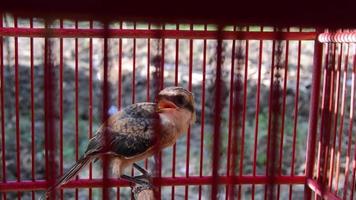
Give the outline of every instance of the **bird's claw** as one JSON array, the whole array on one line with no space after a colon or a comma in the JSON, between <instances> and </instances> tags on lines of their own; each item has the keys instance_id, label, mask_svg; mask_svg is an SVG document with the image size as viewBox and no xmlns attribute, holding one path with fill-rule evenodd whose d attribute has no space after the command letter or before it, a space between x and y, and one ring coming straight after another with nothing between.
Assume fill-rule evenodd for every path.
<instances>
[{"instance_id":1,"label":"bird's claw","mask_svg":"<svg viewBox=\"0 0 356 200\"><path fill-rule=\"evenodd\" d=\"M137 164L135 163L133 163L133 167L134 167L144 175L147 177L150 177L151 175L152 174L148 172L148 171Z\"/></svg>"}]
</instances>

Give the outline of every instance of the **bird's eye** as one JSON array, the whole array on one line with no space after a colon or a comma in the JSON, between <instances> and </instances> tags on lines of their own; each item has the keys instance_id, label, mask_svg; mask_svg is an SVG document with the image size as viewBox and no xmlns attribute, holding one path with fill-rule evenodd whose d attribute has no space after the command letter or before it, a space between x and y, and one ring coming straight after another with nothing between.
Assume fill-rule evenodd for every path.
<instances>
[{"instance_id":1,"label":"bird's eye","mask_svg":"<svg viewBox=\"0 0 356 200\"><path fill-rule=\"evenodd\" d=\"M181 106L185 104L185 100L184 96L177 96L176 99L176 104L179 106Z\"/></svg>"}]
</instances>

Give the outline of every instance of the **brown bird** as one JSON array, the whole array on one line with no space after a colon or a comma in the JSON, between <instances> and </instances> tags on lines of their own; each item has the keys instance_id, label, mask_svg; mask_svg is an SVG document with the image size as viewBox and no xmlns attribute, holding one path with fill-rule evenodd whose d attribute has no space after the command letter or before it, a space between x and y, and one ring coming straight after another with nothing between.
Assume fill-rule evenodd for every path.
<instances>
[{"instance_id":1,"label":"brown bird","mask_svg":"<svg viewBox=\"0 0 356 200\"><path fill-rule=\"evenodd\" d=\"M194 123L195 119L194 97L192 93L185 89L180 87L167 87L158 93L157 103L152 103L146 102L133 104L123 109L111 117L102 125L91 139L85 152L75 164L51 187L46 191L45 196L48 197L49 193L71 180L84 167L104 154L109 154L113 164L113 172L123 179L139 184L148 184L142 178L147 180L149 177L149 173L134 162L137 162L151 156L158 151L175 144L180 135L187 131L189 125ZM133 166L142 172L143 176L132 177L124 174L124 169L131 169Z\"/></svg>"}]
</instances>

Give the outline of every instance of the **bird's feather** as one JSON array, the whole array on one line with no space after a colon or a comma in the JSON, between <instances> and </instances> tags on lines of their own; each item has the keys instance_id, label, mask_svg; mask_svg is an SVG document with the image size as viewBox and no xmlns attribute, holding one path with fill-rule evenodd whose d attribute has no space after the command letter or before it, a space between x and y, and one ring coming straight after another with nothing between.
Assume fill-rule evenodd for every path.
<instances>
[{"instance_id":1,"label":"bird's feather","mask_svg":"<svg viewBox=\"0 0 356 200\"><path fill-rule=\"evenodd\" d=\"M88 154L87 154L83 156L64 174L60 179L58 179L56 183L48 189L44 195L44 196L41 197L40 200L47 198L48 198L49 194L56 189L61 185L66 183L70 180L76 175L77 175L80 170L84 167L91 162L94 157Z\"/></svg>"},{"instance_id":2,"label":"bird's feather","mask_svg":"<svg viewBox=\"0 0 356 200\"><path fill-rule=\"evenodd\" d=\"M101 126L96 134L89 142L86 152L86 154L105 153L110 153L110 155L128 158L133 157L145 152L155 144L155 125L157 125L159 119L156 111L156 105L152 103L138 103L127 107L111 118Z\"/></svg>"}]
</instances>

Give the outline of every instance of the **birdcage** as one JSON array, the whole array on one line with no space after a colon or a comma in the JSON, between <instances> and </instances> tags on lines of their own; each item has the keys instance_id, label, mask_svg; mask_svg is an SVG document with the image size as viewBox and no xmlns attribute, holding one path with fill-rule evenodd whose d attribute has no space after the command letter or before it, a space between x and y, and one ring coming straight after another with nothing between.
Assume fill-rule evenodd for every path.
<instances>
[{"instance_id":1,"label":"birdcage","mask_svg":"<svg viewBox=\"0 0 356 200\"><path fill-rule=\"evenodd\" d=\"M244 23L231 23L228 16L212 20L163 20L160 16L170 16L165 12L142 19L149 12L142 12L136 20L132 11L115 15L131 17L120 19L105 17L103 10L97 11L93 17L66 14L64 7L58 7L55 15L38 15L38 10L33 6L22 12L12 12L14 7L8 6L10 12L2 13L0 22L1 118L1 176L0 189L2 199L36 199L82 155L89 140L104 120L124 107L137 102L154 102L160 90L168 86L180 86L192 91L195 97L197 120L176 144L139 163L151 172L159 199L354 199L356 166L355 119L356 33L354 29L345 29L345 25L340 22L343 29L327 29L325 23L321 27L315 26L318 20L294 26L274 18L268 19L270 23L254 23L248 20ZM75 178L58 189L56 197L60 199L132 199L130 183L107 173L108 163L99 161L88 166ZM39 8L53 8L47 3ZM335 28L338 24L334 21L331 25ZM211 17L202 15L202 19ZM181 16L175 12L173 16Z\"/></svg>"}]
</instances>

